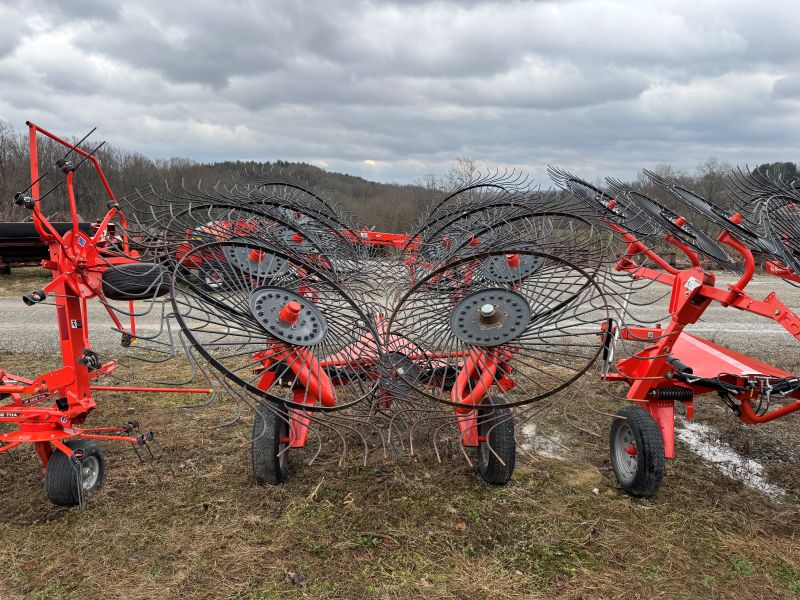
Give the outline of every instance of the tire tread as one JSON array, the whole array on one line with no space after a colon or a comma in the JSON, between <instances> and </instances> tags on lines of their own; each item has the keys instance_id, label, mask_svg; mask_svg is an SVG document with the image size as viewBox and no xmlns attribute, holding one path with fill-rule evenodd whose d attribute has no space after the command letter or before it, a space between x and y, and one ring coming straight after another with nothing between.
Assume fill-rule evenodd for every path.
<instances>
[{"instance_id":1,"label":"tire tread","mask_svg":"<svg viewBox=\"0 0 800 600\"><path fill-rule=\"evenodd\" d=\"M54 504L61 506L78 506L81 501L81 495L78 489L78 481L74 465L68 456L59 450L55 450L49 459L45 473L45 488L48 499ZM99 445L91 441L78 439L66 441L65 445L73 450L83 449L87 454L94 453L100 461L100 475L94 490L90 490L88 493L99 490L103 483L105 467L105 459Z\"/></svg>"},{"instance_id":2,"label":"tire tread","mask_svg":"<svg viewBox=\"0 0 800 600\"><path fill-rule=\"evenodd\" d=\"M254 413L254 417L251 442L251 454L253 474L258 484L263 486L280 484L286 480L286 473L281 471L277 454L279 450L279 426L283 418L289 418L284 406L276 412L274 408L260 405Z\"/></svg>"},{"instance_id":3,"label":"tire tread","mask_svg":"<svg viewBox=\"0 0 800 600\"><path fill-rule=\"evenodd\" d=\"M105 270L102 275L103 294L110 300L136 300L162 296L169 292L169 280L168 273L165 267L157 263L136 263L116 265Z\"/></svg>"},{"instance_id":4,"label":"tire tread","mask_svg":"<svg viewBox=\"0 0 800 600\"><path fill-rule=\"evenodd\" d=\"M483 405L490 404L495 408L491 411L483 411L491 421L490 443L493 450L504 459L505 465L500 462L494 454L490 452L487 464L482 464L479 453L476 466L480 475L485 481L494 485L504 485L511 479L515 466L516 450L515 427L511 409L506 407L503 398L496 396L485 397ZM478 408L479 422L482 411Z\"/></svg>"},{"instance_id":5,"label":"tire tread","mask_svg":"<svg viewBox=\"0 0 800 600\"><path fill-rule=\"evenodd\" d=\"M618 417L623 417L630 426L636 439L640 460L636 475L632 483L627 486L620 483L627 492L638 497L651 497L656 494L663 481L665 463L663 438L659 427L652 415L646 410L638 406L633 405L622 408L617 414ZM613 466L615 431L615 424L622 422L622 419L615 419L611 429L610 442Z\"/></svg>"}]
</instances>

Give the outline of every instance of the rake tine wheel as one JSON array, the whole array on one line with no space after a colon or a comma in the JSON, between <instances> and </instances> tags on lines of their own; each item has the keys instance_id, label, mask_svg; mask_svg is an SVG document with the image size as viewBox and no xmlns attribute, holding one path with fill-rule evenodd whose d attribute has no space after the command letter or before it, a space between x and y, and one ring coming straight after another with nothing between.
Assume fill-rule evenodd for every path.
<instances>
[{"instance_id":1,"label":"rake tine wheel","mask_svg":"<svg viewBox=\"0 0 800 600\"><path fill-rule=\"evenodd\" d=\"M379 354L380 346L371 322L347 293L324 272L252 238L202 244L186 253L175 267L172 300L173 311L189 341L210 363L230 380L262 397L312 411L337 410L364 400L371 394L373 387L364 364L366 353ZM347 402L335 402L324 385L306 389L299 400L292 399L292 386L307 378L336 380L347 378L354 392ZM259 388L257 383L267 375L283 382L270 393ZM240 267L245 258L258 265L258 269Z\"/></svg>"},{"instance_id":2,"label":"rake tine wheel","mask_svg":"<svg viewBox=\"0 0 800 600\"><path fill-rule=\"evenodd\" d=\"M152 245L164 251L164 258L174 275L173 312L186 342L226 382L224 386L231 398L254 409L253 462L269 468L254 471L260 483L280 483L285 477L285 459L289 447L301 448L312 435L321 443L311 462L320 452L323 438L316 429L324 429L340 439L344 455L353 435L361 437L361 446L368 447L364 431L377 433L383 448L382 434L376 424L388 419L380 414L377 387L386 361L373 329L373 307L368 314L360 309L374 289L380 289L381 268L365 260L366 253L348 217L310 184L278 170L240 173L239 180L159 192L152 188L138 192L139 199L146 196L145 209L139 215L139 228L155 232L160 239Z\"/></svg>"},{"instance_id":3,"label":"rake tine wheel","mask_svg":"<svg viewBox=\"0 0 800 600\"><path fill-rule=\"evenodd\" d=\"M608 178L607 183L610 190L614 192L616 196L625 198L629 204L634 204L650 217L655 224L661 228L664 234L668 234L677 238L697 252L725 268L734 270L738 268L722 247L701 231L692 226L684 217L675 213L661 203L617 180Z\"/></svg>"},{"instance_id":4,"label":"rake tine wheel","mask_svg":"<svg viewBox=\"0 0 800 600\"><path fill-rule=\"evenodd\" d=\"M200 244L183 255L174 268L172 309L188 342L221 376L250 396L255 412L252 453L255 478L263 484L281 483L287 477L287 449L304 447L311 427L323 427L338 435L346 452L346 433L360 435L366 452L367 440L344 418L321 414L372 406L377 386L376 367L382 356L381 344L372 322L346 290L331 277L332 272L290 255L252 232L248 237Z\"/></svg>"},{"instance_id":5,"label":"rake tine wheel","mask_svg":"<svg viewBox=\"0 0 800 600\"><path fill-rule=\"evenodd\" d=\"M455 260L425 275L400 299L389 318L388 332L412 346L423 349L422 353L389 354L395 370L413 373L401 377L419 395L450 407L454 411L462 445L478 447L478 471L490 483L505 483L510 478L515 454L513 408L552 397L579 379L599 356L602 346L592 324L609 317L604 295L595 278L584 269L560 257L516 247L513 252L507 250L479 253ZM413 371L406 366L410 358L416 367Z\"/></svg>"},{"instance_id":6,"label":"rake tine wheel","mask_svg":"<svg viewBox=\"0 0 800 600\"><path fill-rule=\"evenodd\" d=\"M416 359L420 368L452 373L461 372L465 363L487 375L484 382L464 379L464 391L480 396L493 384L504 385L513 364L515 387L507 395L509 407L541 400L561 390L587 370L600 353L596 332L586 326L608 317L604 294L594 278L582 268L560 257L522 249L516 256L505 251L489 252L458 260L429 274L409 290L394 309L389 321L389 331L425 351ZM455 407L463 407L465 403L453 400L447 385L426 386L411 378L404 378L408 385L427 397Z\"/></svg>"},{"instance_id":7,"label":"rake tine wheel","mask_svg":"<svg viewBox=\"0 0 800 600\"><path fill-rule=\"evenodd\" d=\"M739 206L751 215L751 220L756 222L760 227L760 240L766 248L766 255L792 272L794 277L785 279L790 283L798 284L797 278L800 273L800 215L797 210L800 203L800 190L796 181L786 183L780 177L758 171L744 173L739 171L731 177L731 187Z\"/></svg>"}]
</instances>

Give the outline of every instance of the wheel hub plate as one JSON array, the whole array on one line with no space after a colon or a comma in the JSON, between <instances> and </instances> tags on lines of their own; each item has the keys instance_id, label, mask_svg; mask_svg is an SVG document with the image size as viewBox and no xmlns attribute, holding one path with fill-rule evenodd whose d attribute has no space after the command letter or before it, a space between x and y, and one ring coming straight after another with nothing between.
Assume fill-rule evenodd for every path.
<instances>
[{"instance_id":1,"label":"wheel hub plate","mask_svg":"<svg viewBox=\"0 0 800 600\"><path fill-rule=\"evenodd\" d=\"M265 286L255 289L250 295L249 301L251 312L260 325L272 336L280 340L296 346L312 346L321 342L326 336L328 329L326 319L317 307L307 299L296 293L279 287ZM295 302L300 305L300 310L294 323L284 321L280 316L281 310L291 302Z\"/></svg>"},{"instance_id":2,"label":"wheel hub plate","mask_svg":"<svg viewBox=\"0 0 800 600\"><path fill-rule=\"evenodd\" d=\"M274 278L284 275L288 270L288 261L284 258L278 256L260 248L245 246L224 246L223 252L230 264L234 266L243 272L255 277L262 278Z\"/></svg>"},{"instance_id":3,"label":"wheel hub plate","mask_svg":"<svg viewBox=\"0 0 800 600\"><path fill-rule=\"evenodd\" d=\"M515 255L520 262L512 267L505 254L498 254L487 257L484 261L482 267L484 276L492 282L504 284L522 281L540 269L546 260L543 257L529 254L521 254Z\"/></svg>"},{"instance_id":4,"label":"wheel hub plate","mask_svg":"<svg viewBox=\"0 0 800 600\"><path fill-rule=\"evenodd\" d=\"M416 384L420 376L420 372L414 361L402 352L394 351L386 355L381 356L379 363L380 367L379 387L381 391L387 392L392 398L407 398L413 394L413 387L409 385L408 380Z\"/></svg>"},{"instance_id":5,"label":"wheel hub plate","mask_svg":"<svg viewBox=\"0 0 800 600\"><path fill-rule=\"evenodd\" d=\"M293 252L300 254L314 254L316 250L315 246L306 239L306 236L285 226L281 226L276 229L276 234L283 244Z\"/></svg>"},{"instance_id":6,"label":"wheel hub plate","mask_svg":"<svg viewBox=\"0 0 800 600\"><path fill-rule=\"evenodd\" d=\"M451 329L457 338L469 345L486 347L502 345L511 341L521 334L529 324L531 314L527 300L519 293L503 289L484 289L469 295L460 301L453 310L450 321Z\"/></svg>"}]
</instances>

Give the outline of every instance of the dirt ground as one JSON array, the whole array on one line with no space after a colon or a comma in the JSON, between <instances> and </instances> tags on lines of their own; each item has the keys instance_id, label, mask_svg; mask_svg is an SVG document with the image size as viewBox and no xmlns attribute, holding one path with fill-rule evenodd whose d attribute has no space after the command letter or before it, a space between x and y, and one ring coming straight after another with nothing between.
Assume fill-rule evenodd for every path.
<instances>
[{"instance_id":1,"label":"dirt ground","mask_svg":"<svg viewBox=\"0 0 800 600\"><path fill-rule=\"evenodd\" d=\"M552 598L575 599L616 598L800 598L800 471L795 457L798 441L796 417L754 429L742 426L713 401L698 404L698 420L713 427L730 447L765 464L768 479L787 492L780 500L772 499L719 472L679 442L676 460L669 462L664 487L653 500L635 500L618 489L611 472L606 438L610 419L599 412L614 411L624 404L610 399L592 379L569 407L567 420L561 411L537 431L558 438L555 453L519 454L514 478L505 488L483 484L464 460L452 452L438 465L430 449L421 444L418 455L371 453L366 467L352 451L338 468L336 451L308 466L309 453L293 456L291 480L276 488L255 486L248 461L249 415L233 426L219 427L237 412L227 399L202 409L178 408L186 399L175 394L144 396L109 393L98 395L99 410L90 418L91 425L117 424L135 416L158 435L166 458L154 469L140 463L129 447L103 443L109 463L104 489L77 510L53 507L45 497L40 468L31 448L19 448L0 459L0 598L302 598ZM22 375L34 375L57 366L52 352L12 352L2 345L0 367ZM187 366L177 361L127 372L137 383L183 377ZM532 442L523 423L518 423L519 443ZM569 423L598 428L599 437L582 432Z\"/></svg>"}]
</instances>

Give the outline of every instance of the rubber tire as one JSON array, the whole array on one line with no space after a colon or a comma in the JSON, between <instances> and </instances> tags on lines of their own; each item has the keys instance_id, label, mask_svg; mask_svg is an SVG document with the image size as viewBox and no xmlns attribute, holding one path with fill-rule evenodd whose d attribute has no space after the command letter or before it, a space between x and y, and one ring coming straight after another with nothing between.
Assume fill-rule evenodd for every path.
<instances>
[{"instance_id":1,"label":"rubber tire","mask_svg":"<svg viewBox=\"0 0 800 600\"><path fill-rule=\"evenodd\" d=\"M81 494L78 487L77 475L74 464L68 456L59 450L55 450L49 459L45 473L45 488L48 499L54 504L60 506L78 506L81 501ZM74 451L83 450L86 456L93 456L97 458L99 463L99 472L97 480L91 488L84 491L84 495L98 491L103 486L106 465L106 461L101 449L97 443L87 440L70 440L65 442L65 445Z\"/></svg>"},{"instance_id":2,"label":"rubber tire","mask_svg":"<svg viewBox=\"0 0 800 600\"><path fill-rule=\"evenodd\" d=\"M621 487L629 494L638 497L651 497L655 495L663 482L665 462L663 438L659 427L655 420L649 412L639 406L632 405L625 407L618 412L617 416L612 423L609 439L612 466L617 480ZM634 476L629 482L620 477L620 466L617 459L616 446L619 430L626 425L630 427L636 446L638 460Z\"/></svg>"},{"instance_id":3,"label":"rubber tire","mask_svg":"<svg viewBox=\"0 0 800 600\"><path fill-rule=\"evenodd\" d=\"M253 474L258 484L264 486L274 486L285 482L288 477L288 451L284 452L279 459L278 453L283 449L279 438L289 436L288 412L283 404L276 410L275 405L267 406L261 404L255 412L251 440L251 453Z\"/></svg>"},{"instance_id":4,"label":"rubber tire","mask_svg":"<svg viewBox=\"0 0 800 600\"><path fill-rule=\"evenodd\" d=\"M109 300L137 300L162 296L168 293L170 277L166 267L157 263L130 263L110 267L102 273L102 283L103 293Z\"/></svg>"},{"instance_id":5,"label":"rubber tire","mask_svg":"<svg viewBox=\"0 0 800 600\"><path fill-rule=\"evenodd\" d=\"M479 443L476 461L476 469L484 481L494 485L505 485L511 478L515 465L516 451L515 428L513 416L511 409L506 407L503 398L495 396L486 396L478 410L478 435L486 435L490 429L488 442ZM491 448L503 459L504 465L498 459L487 447L487 443L491 444Z\"/></svg>"}]
</instances>

